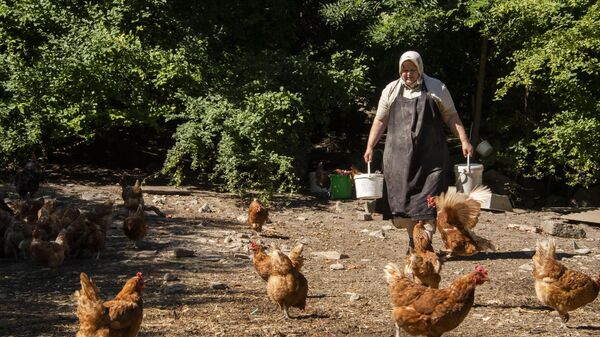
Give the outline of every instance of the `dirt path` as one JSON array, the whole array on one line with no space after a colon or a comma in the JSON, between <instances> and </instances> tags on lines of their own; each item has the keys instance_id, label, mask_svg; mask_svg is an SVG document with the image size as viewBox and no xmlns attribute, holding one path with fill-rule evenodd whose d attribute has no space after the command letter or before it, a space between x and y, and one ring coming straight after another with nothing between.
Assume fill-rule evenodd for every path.
<instances>
[{"instance_id":1,"label":"dirt path","mask_svg":"<svg viewBox=\"0 0 600 337\"><path fill-rule=\"evenodd\" d=\"M109 231L107 248L98 261L92 258L71 258L55 270L32 266L29 260L0 259L0 336L73 336L77 328L73 292L79 288L78 273L84 271L94 278L105 298L114 296L128 278L141 270L145 275L144 319L139 336L394 336L394 326L390 316L390 295L381 271L387 262L401 262L407 243L405 231L395 229L376 215L372 221L357 220L364 209L363 202L355 200L338 202L299 195L275 201L270 207L271 221L266 227L270 235L258 238L238 218L245 215L247 203L231 195L195 189L188 195L145 194L145 201L167 213L166 219L150 215L150 229L139 249L133 249L120 228L125 214L121 204L118 186L107 183L99 177L97 182L55 181L44 186L42 193L75 203L84 209L110 198L118 200L114 215L114 227ZM542 220L557 214L518 210L514 213L483 213L476 229L478 234L493 241L499 251L450 260L443 266L442 287L481 264L489 270L491 281L478 288L474 306L463 323L445 336L591 336L600 334L600 300L573 312L567 329L561 329L559 315L540 304L535 295L530 269L535 242L546 235L507 229L509 224L538 226ZM304 272L310 287L306 311L290 310L293 319L284 321L277 305L267 299L265 283L254 272L247 248L248 240L279 243L285 251L298 242L305 243ZM563 264L592 275L600 272L600 228L583 225L588 238L577 240L578 246L592 249L588 255L575 255L572 239L557 238ZM344 256L338 261L322 259L313 254L318 251L336 251ZM175 258L172 251L178 247L194 251L194 257ZM442 244L437 233L434 238L434 247L441 248ZM332 269L333 264L342 264L341 270ZM206 205L212 212L199 211Z\"/></svg>"}]
</instances>

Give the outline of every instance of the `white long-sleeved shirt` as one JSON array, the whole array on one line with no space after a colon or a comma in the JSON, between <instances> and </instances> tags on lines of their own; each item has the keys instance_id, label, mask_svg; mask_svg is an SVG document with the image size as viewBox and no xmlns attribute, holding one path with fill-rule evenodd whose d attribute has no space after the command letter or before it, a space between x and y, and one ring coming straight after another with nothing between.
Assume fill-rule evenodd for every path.
<instances>
[{"instance_id":1,"label":"white long-sleeved shirt","mask_svg":"<svg viewBox=\"0 0 600 337\"><path fill-rule=\"evenodd\" d=\"M444 121L453 114L458 114L450 93L443 82L437 79L424 74L422 79L435 102L436 102ZM379 102L375 118L380 119L386 126L389 116L389 109L396 98L399 92L401 85L401 79L389 83L383 90ZM414 98L420 96L422 91L421 89L422 85L420 85L413 89L404 86L403 97L410 98Z\"/></svg>"}]
</instances>

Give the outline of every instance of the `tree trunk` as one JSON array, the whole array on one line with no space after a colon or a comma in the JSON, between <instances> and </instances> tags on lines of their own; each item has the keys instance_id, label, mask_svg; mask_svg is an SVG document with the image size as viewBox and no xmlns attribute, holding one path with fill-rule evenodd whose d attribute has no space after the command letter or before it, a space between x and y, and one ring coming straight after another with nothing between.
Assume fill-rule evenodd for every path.
<instances>
[{"instance_id":1,"label":"tree trunk","mask_svg":"<svg viewBox=\"0 0 600 337\"><path fill-rule=\"evenodd\" d=\"M472 130L470 130L471 136L470 142L475 148L479 142L479 131L481 120L483 94L485 74L487 58L488 41L487 38L483 38L481 46L480 55L478 78L475 100L475 104L472 118L473 116Z\"/></svg>"}]
</instances>

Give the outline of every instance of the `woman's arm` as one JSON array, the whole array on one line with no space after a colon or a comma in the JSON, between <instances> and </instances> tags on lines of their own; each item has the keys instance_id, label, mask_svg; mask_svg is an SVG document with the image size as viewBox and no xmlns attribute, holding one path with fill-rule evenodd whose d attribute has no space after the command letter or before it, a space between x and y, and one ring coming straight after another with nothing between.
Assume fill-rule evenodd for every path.
<instances>
[{"instance_id":1,"label":"woman's arm","mask_svg":"<svg viewBox=\"0 0 600 337\"><path fill-rule=\"evenodd\" d=\"M442 114L443 119L445 124L448 126L452 133L460 139L462 150L465 157L473 155L473 146L471 145L466 133L465 129L457 112L453 113L447 114Z\"/></svg>"},{"instance_id":2,"label":"woman's arm","mask_svg":"<svg viewBox=\"0 0 600 337\"><path fill-rule=\"evenodd\" d=\"M369 136L365 153L364 154L364 159L366 163L372 160L373 150L375 146L381 137L385 128L385 123L380 119L376 117L374 120L370 130Z\"/></svg>"}]
</instances>

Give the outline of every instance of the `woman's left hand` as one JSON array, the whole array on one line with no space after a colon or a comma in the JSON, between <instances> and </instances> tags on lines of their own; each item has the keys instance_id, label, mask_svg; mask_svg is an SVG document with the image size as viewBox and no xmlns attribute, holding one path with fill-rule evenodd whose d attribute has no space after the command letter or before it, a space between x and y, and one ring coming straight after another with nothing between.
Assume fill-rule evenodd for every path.
<instances>
[{"instance_id":1,"label":"woman's left hand","mask_svg":"<svg viewBox=\"0 0 600 337\"><path fill-rule=\"evenodd\" d=\"M462 143L462 149L464 157L470 156L471 157L473 156L474 150L472 145L468 141Z\"/></svg>"}]
</instances>

